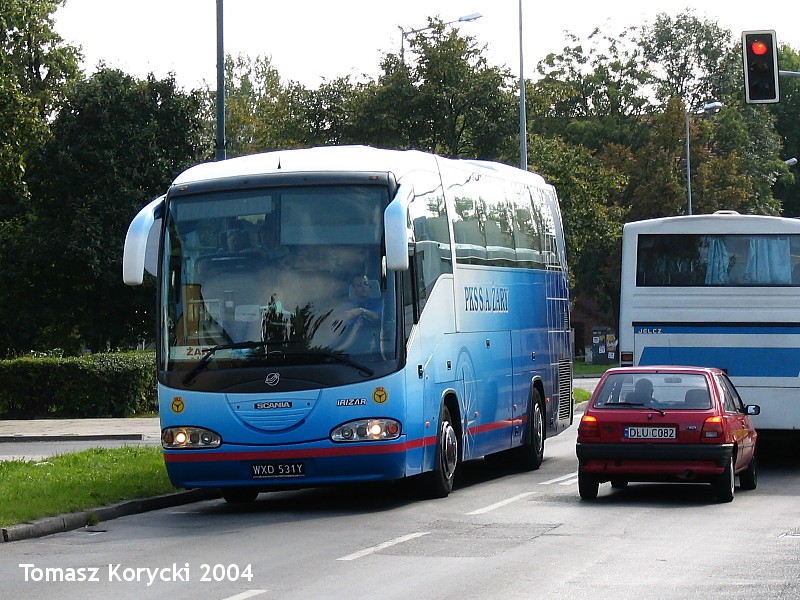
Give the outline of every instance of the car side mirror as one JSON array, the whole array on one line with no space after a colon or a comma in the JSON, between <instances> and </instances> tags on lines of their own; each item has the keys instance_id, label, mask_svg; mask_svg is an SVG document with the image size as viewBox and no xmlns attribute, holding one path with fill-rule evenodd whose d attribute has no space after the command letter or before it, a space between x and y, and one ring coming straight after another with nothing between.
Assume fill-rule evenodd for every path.
<instances>
[{"instance_id":1,"label":"car side mirror","mask_svg":"<svg viewBox=\"0 0 800 600\"><path fill-rule=\"evenodd\" d=\"M752 416L759 415L760 413L760 406L758 405L746 405L745 407L745 411L748 416Z\"/></svg>"}]
</instances>

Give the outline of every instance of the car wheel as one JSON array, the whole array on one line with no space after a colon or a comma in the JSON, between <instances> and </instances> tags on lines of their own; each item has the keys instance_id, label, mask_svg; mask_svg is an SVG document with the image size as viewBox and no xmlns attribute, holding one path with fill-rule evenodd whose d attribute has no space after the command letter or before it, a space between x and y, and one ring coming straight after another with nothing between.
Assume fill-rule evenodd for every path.
<instances>
[{"instance_id":1,"label":"car wheel","mask_svg":"<svg viewBox=\"0 0 800 600\"><path fill-rule=\"evenodd\" d=\"M579 470L578 475L578 484L580 497L584 500L592 500L597 498L599 487L599 481L593 476L586 474Z\"/></svg>"},{"instance_id":2,"label":"car wheel","mask_svg":"<svg viewBox=\"0 0 800 600\"><path fill-rule=\"evenodd\" d=\"M717 477L713 484L715 494L718 500L722 502L729 502L733 500L734 495L735 477L733 463L733 457L731 457L728 462L723 473Z\"/></svg>"},{"instance_id":3,"label":"car wheel","mask_svg":"<svg viewBox=\"0 0 800 600\"><path fill-rule=\"evenodd\" d=\"M452 424L449 410L446 405L442 405L439 422L437 437L435 464L433 470L420 476L421 492L426 498L446 498L452 490L459 462L460 451L457 433Z\"/></svg>"},{"instance_id":4,"label":"car wheel","mask_svg":"<svg viewBox=\"0 0 800 600\"><path fill-rule=\"evenodd\" d=\"M757 456L754 454L747 468L739 474L740 483L740 487L745 490L754 490L757 486Z\"/></svg>"},{"instance_id":5,"label":"car wheel","mask_svg":"<svg viewBox=\"0 0 800 600\"><path fill-rule=\"evenodd\" d=\"M224 488L222 491L222 496L227 503L237 504L254 502L259 494L258 490L244 487L245 488Z\"/></svg>"},{"instance_id":6,"label":"car wheel","mask_svg":"<svg viewBox=\"0 0 800 600\"><path fill-rule=\"evenodd\" d=\"M629 482L625 479L621 478L611 478L611 484L612 488L618 489L622 489L627 487Z\"/></svg>"}]
</instances>

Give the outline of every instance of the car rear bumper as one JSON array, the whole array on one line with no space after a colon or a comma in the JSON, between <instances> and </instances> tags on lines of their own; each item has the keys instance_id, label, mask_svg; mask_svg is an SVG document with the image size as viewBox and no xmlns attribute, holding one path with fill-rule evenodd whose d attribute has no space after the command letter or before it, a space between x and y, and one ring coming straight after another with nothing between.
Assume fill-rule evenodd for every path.
<instances>
[{"instance_id":1,"label":"car rear bumper","mask_svg":"<svg viewBox=\"0 0 800 600\"><path fill-rule=\"evenodd\" d=\"M578 443L576 449L578 460L596 459L613 460L664 460L669 461L684 460L711 461L718 462L723 467L733 454L733 444L682 444L678 445L643 443Z\"/></svg>"},{"instance_id":2,"label":"car rear bumper","mask_svg":"<svg viewBox=\"0 0 800 600\"><path fill-rule=\"evenodd\" d=\"M721 474L733 455L733 444L716 444L712 445L690 444L675 445L642 443L609 444L605 443L578 443L576 448L580 470L586 473L610 476L615 475L647 478L674 477L686 480L713 476Z\"/></svg>"}]
</instances>

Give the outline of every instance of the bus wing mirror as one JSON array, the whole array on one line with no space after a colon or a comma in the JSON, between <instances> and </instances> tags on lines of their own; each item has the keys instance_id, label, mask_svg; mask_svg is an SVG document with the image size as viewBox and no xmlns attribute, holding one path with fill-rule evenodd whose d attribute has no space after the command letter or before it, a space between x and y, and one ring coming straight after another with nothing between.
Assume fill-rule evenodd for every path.
<instances>
[{"instance_id":1,"label":"bus wing mirror","mask_svg":"<svg viewBox=\"0 0 800 600\"><path fill-rule=\"evenodd\" d=\"M158 243L165 196L160 196L149 203L138 213L129 226L124 245L123 264L123 280L125 284L133 286L142 284L145 270L150 273L155 275L157 271L158 249Z\"/></svg>"},{"instance_id":2,"label":"bus wing mirror","mask_svg":"<svg viewBox=\"0 0 800 600\"><path fill-rule=\"evenodd\" d=\"M384 213L385 240L387 269L395 271L404 271L409 269L409 243L410 237L407 217L409 204L413 198L413 187L401 185L392 201L387 207Z\"/></svg>"}]
</instances>

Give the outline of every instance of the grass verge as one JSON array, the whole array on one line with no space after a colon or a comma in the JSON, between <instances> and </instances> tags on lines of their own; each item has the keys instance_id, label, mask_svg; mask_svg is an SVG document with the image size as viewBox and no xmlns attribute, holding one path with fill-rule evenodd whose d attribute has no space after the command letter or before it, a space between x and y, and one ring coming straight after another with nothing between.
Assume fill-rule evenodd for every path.
<instances>
[{"instance_id":1,"label":"grass verge","mask_svg":"<svg viewBox=\"0 0 800 600\"><path fill-rule=\"evenodd\" d=\"M573 375L578 376L584 375L595 376L600 376L605 373L605 371L617 365L611 364L587 364L581 361L573 361Z\"/></svg>"},{"instance_id":2,"label":"grass verge","mask_svg":"<svg viewBox=\"0 0 800 600\"><path fill-rule=\"evenodd\" d=\"M588 391L580 388L573 388L573 395L574 403L577 404L589 400L592 394Z\"/></svg>"},{"instance_id":3,"label":"grass verge","mask_svg":"<svg viewBox=\"0 0 800 600\"><path fill-rule=\"evenodd\" d=\"M139 446L129 446L121 448L109 449L99 448L49 457L40 461L0 461L0 526L8 526L66 513L88 510L126 500L151 497L177 490L166 475L161 447Z\"/></svg>"}]
</instances>

